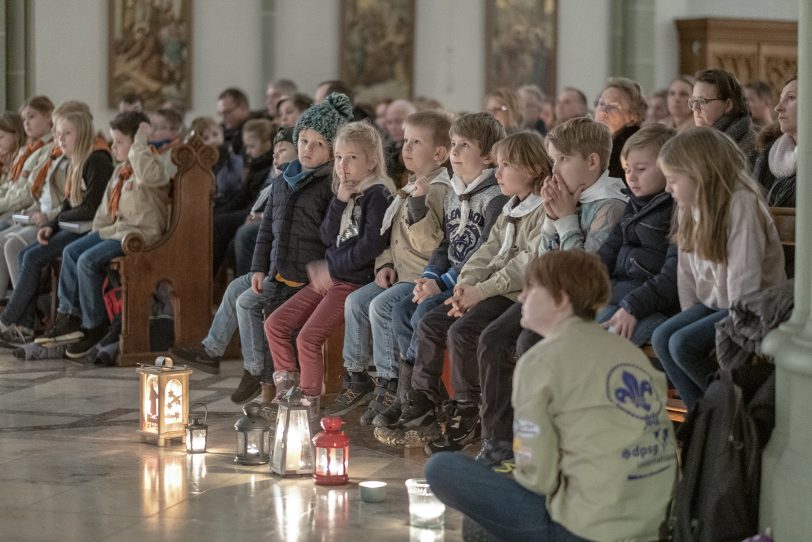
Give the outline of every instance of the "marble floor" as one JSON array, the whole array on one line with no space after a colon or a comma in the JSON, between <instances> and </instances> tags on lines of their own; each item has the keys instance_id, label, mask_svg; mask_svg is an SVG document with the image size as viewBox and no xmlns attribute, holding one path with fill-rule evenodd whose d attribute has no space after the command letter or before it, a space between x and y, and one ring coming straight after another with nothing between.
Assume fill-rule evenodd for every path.
<instances>
[{"instance_id":1,"label":"marble floor","mask_svg":"<svg viewBox=\"0 0 812 542\"><path fill-rule=\"evenodd\" d=\"M347 434L351 437L350 484L331 488L315 485L310 477L284 479L270 473L268 465L251 467L234 464L235 439L233 424L241 410L227 398L242 374L239 362L224 362L220 376L196 372L191 376L191 400L204 402L209 408L209 453L189 456L178 442L163 448L141 440L138 434L138 377L134 368L105 368L78 365L66 360L17 361L5 350L0 350L0 539L4 541L103 541L182 540L187 541L261 540L386 541L414 540L423 542L460 540L460 514L446 509L444 530L415 529L408 525L408 499L403 481L421 475L425 458L421 455L405 457L401 451L383 448L363 432L356 421L361 412L349 413ZM365 480L387 481L387 500L376 505L360 501L357 482Z\"/></svg>"}]
</instances>

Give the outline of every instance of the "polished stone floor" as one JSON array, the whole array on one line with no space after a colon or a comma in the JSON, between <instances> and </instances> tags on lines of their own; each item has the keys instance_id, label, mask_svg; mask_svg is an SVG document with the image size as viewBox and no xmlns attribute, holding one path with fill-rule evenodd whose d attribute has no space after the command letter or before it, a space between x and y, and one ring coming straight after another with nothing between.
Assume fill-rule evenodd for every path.
<instances>
[{"instance_id":1,"label":"polished stone floor","mask_svg":"<svg viewBox=\"0 0 812 542\"><path fill-rule=\"evenodd\" d=\"M240 363L224 362L221 375L214 376L196 372L191 376L191 399L208 405L210 426L209 453L191 457L177 442L164 448L142 442L138 433L138 378L134 368L105 368L81 366L65 360L19 361L0 349L0 541L109 541L178 540L189 541L286 540L362 541L379 540L460 541L460 514L446 509L445 530L420 530L408 526L408 500L403 481L412 477L420 477L425 459L421 456L404 458L402 452L377 445L357 424L359 413L349 413L347 432L351 439L350 484L333 488L315 486L310 477L284 479L270 473L268 466L248 467L233 463L236 439L232 425L240 411L227 397L239 381ZM359 499L357 482L365 480L382 480L388 483L386 502L368 505Z\"/></svg>"}]
</instances>

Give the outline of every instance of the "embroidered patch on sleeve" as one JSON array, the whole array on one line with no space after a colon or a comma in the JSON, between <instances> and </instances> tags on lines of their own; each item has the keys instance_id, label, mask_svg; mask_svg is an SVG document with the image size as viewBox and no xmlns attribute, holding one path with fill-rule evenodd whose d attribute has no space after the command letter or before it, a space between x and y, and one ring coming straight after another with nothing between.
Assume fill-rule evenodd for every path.
<instances>
[{"instance_id":1,"label":"embroidered patch on sleeve","mask_svg":"<svg viewBox=\"0 0 812 542\"><path fill-rule=\"evenodd\" d=\"M513 426L514 434L517 438L531 439L540 437L540 426L532 420L524 418L515 418Z\"/></svg>"}]
</instances>

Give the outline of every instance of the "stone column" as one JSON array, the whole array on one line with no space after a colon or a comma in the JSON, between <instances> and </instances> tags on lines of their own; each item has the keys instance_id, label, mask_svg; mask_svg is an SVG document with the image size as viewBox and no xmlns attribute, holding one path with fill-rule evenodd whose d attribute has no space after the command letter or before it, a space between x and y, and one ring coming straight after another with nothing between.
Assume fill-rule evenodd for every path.
<instances>
[{"instance_id":1,"label":"stone column","mask_svg":"<svg viewBox=\"0 0 812 542\"><path fill-rule=\"evenodd\" d=\"M27 34L28 26L27 5L25 0L6 0L5 5L6 12L5 14L4 27L6 31L5 47L6 61L4 72L5 76L6 110L16 110L27 99L27 57L28 41Z\"/></svg>"},{"instance_id":2,"label":"stone column","mask_svg":"<svg viewBox=\"0 0 812 542\"><path fill-rule=\"evenodd\" d=\"M799 100L798 111L798 154L796 212L795 306L791 319L769 335L763 343L764 352L776 358L776 426L763 458L760 521L762 528L771 527L775 540L782 542L808 539L812 530L812 514L809 509L812 498L812 315L810 311L812 292L812 189L809 182L812 177L812 0L799 0L798 31Z\"/></svg>"}]
</instances>

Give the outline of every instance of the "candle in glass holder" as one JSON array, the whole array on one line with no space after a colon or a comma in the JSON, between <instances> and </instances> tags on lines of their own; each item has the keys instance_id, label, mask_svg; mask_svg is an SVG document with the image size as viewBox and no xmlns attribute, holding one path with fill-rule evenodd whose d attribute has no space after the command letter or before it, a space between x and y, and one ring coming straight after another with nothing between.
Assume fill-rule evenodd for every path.
<instances>
[{"instance_id":1,"label":"candle in glass holder","mask_svg":"<svg viewBox=\"0 0 812 542\"><path fill-rule=\"evenodd\" d=\"M407 488L409 500L410 524L416 527L425 528L441 528L444 524L444 517L445 505L432 493L428 482L424 479L410 479L405 482Z\"/></svg>"}]
</instances>

